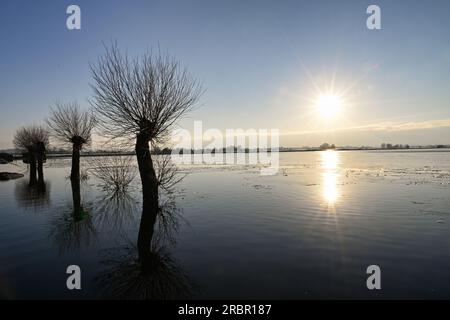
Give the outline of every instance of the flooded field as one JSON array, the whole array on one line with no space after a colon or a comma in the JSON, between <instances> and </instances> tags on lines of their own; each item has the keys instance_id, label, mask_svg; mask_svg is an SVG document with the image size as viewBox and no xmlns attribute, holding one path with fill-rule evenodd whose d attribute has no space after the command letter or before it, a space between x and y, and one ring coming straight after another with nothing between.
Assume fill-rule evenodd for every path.
<instances>
[{"instance_id":1,"label":"flooded field","mask_svg":"<svg viewBox=\"0 0 450 320\"><path fill-rule=\"evenodd\" d=\"M25 165L19 162L1 166L1 171L14 170L25 174L24 178L0 182L0 298L111 298L128 297L166 299L183 297L213 299L225 298L274 299L351 298L450 298L450 153L445 151L388 151L324 151L280 153L280 168L275 176L262 176L258 167L201 165L181 166L181 172L185 177L172 191L161 195L162 219L156 222L153 243L157 261L151 272L143 275L138 266L136 241L139 233L142 204L139 176L135 178L124 192L112 192L92 170L96 159L82 158L83 178L79 187L72 185L69 179L70 159L49 159L44 167L45 183L38 188L29 186ZM66 285L66 267L73 264L80 266L82 273L82 290L68 291ZM382 290L371 291L366 288L366 268L370 265L380 265Z\"/></svg>"}]
</instances>

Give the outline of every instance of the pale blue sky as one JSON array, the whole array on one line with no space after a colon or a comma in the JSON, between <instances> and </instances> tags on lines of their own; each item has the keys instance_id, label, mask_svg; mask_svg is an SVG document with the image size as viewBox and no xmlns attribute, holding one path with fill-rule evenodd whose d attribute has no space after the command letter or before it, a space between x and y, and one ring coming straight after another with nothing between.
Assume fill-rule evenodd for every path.
<instances>
[{"instance_id":1,"label":"pale blue sky","mask_svg":"<svg viewBox=\"0 0 450 320\"><path fill-rule=\"evenodd\" d=\"M103 51L102 43L114 40L132 56L158 45L182 61L203 84L206 90L199 109L181 122L181 127L190 128L194 120L203 120L205 128L279 128L282 134L281 144L288 146L315 145L325 140L341 145L377 145L384 141L409 144L450 143L450 1L443 0L423 1L349 1L286 1L245 1L136 1L33 1L9 0L0 3L0 105L1 111L0 148L12 147L12 134L18 126L41 120L47 116L49 105L57 100L68 101L76 99L85 107L91 94L89 66ZM314 87L323 92L330 84L334 74L336 91L352 86L344 96L343 110L338 116L326 122L315 114L310 100L315 98ZM66 9L69 4L79 4L82 12L82 30L72 31L66 29ZM366 9L369 4L379 4L382 15L382 30L371 31L366 28Z\"/></svg>"}]
</instances>

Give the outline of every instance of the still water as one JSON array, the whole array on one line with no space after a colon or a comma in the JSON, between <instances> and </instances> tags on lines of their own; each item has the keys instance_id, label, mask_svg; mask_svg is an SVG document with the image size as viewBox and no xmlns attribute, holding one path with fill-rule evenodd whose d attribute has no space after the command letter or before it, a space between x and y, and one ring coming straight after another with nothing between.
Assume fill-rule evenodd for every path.
<instances>
[{"instance_id":1,"label":"still water","mask_svg":"<svg viewBox=\"0 0 450 320\"><path fill-rule=\"evenodd\" d=\"M136 260L136 246L142 203L138 176L127 191L118 195L106 190L99 179L89 173L92 159L81 159L87 175L80 185L79 205L82 218L74 220L74 193L68 176L70 169L70 159L48 160L45 166L45 189L29 189L27 177L0 183L0 297L9 299L20 298L60 298L64 299L117 297L190 298L308 299L319 298L450 298L450 153L432 151L364 152L360 151L344 152L325 151L280 153L280 169L275 176L261 176L258 167L198 165L181 167L185 177L170 194L162 195L161 200L170 216L165 223L171 227L158 238L159 270L142 280ZM66 267L72 264L80 266L82 273L82 289L69 291L66 287ZM366 267L376 264L381 268L381 290L369 291L366 286ZM26 171L24 165L17 161L15 171ZM6 166L1 164L0 171L9 171Z\"/></svg>"}]
</instances>

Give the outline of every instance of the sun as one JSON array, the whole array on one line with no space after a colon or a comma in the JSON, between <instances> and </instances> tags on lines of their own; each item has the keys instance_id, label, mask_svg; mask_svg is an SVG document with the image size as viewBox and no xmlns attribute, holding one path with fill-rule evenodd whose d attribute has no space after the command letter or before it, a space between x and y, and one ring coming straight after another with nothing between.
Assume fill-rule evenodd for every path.
<instances>
[{"instance_id":1,"label":"sun","mask_svg":"<svg viewBox=\"0 0 450 320\"><path fill-rule=\"evenodd\" d=\"M318 111L322 116L326 117L330 117L334 116L339 113L342 107L342 101L341 97L335 94L323 94L318 97L316 104L316 107Z\"/></svg>"}]
</instances>

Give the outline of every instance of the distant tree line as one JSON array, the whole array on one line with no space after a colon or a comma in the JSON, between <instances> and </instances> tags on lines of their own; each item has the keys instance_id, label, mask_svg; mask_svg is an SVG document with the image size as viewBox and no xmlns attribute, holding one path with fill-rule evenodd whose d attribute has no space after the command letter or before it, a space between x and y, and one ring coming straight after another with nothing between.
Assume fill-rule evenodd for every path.
<instances>
[{"instance_id":1,"label":"distant tree line","mask_svg":"<svg viewBox=\"0 0 450 320\"><path fill-rule=\"evenodd\" d=\"M390 143L382 143L381 145L381 149L410 149L410 147L408 144L402 145L404 144L396 144L394 145Z\"/></svg>"},{"instance_id":2,"label":"distant tree line","mask_svg":"<svg viewBox=\"0 0 450 320\"><path fill-rule=\"evenodd\" d=\"M334 144L324 143L320 145L319 148L321 150L332 150L336 149L336 148Z\"/></svg>"}]
</instances>

